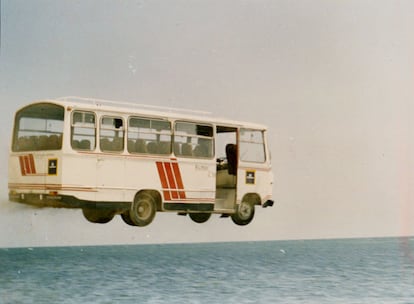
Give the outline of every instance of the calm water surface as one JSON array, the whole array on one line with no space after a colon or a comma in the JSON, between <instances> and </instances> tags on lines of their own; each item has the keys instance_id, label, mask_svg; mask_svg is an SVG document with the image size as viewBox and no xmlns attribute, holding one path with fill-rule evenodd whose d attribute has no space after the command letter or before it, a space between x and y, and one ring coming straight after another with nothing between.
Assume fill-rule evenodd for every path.
<instances>
[{"instance_id":1,"label":"calm water surface","mask_svg":"<svg viewBox=\"0 0 414 304\"><path fill-rule=\"evenodd\" d=\"M7 303L291 303L414 303L414 238L386 238L378 239L323 240L319 241L290 241L161 245L36 248L0 249L0 303Z\"/></svg>"}]
</instances>

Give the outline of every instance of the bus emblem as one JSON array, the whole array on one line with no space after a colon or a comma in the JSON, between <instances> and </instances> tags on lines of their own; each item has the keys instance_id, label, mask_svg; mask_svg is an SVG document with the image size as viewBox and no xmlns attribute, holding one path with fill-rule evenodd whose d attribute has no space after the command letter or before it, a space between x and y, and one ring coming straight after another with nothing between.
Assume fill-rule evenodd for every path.
<instances>
[{"instance_id":1,"label":"bus emblem","mask_svg":"<svg viewBox=\"0 0 414 304\"><path fill-rule=\"evenodd\" d=\"M22 176L31 175L32 175L36 174L36 170L35 165L33 154L29 154L27 155L20 155L19 158L21 172Z\"/></svg>"},{"instance_id":2,"label":"bus emblem","mask_svg":"<svg viewBox=\"0 0 414 304\"><path fill-rule=\"evenodd\" d=\"M54 158L55 159L48 159L48 175L57 175L57 164L58 160Z\"/></svg>"},{"instance_id":3,"label":"bus emblem","mask_svg":"<svg viewBox=\"0 0 414 304\"><path fill-rule=\"evenodd\" d=\"M247 170L246 172L246 176L245 183L248 184L254 185L255 183L255 170Z\"/></svg>"}]
</instances>

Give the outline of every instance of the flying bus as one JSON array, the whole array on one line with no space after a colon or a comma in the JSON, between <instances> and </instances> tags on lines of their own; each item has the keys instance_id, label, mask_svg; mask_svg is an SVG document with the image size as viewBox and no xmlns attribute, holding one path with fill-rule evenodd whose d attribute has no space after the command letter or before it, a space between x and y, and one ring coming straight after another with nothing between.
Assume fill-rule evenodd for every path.
<instances>
[{"instance_id":1,"label":"flying bus","mask_svg":"<svg viewBox=\"0 0 414 304\"><path fill-rule=\"evenodd\" d=\"M8 184L10 201L44 207L80 208L88 222L107 223L116 215L120 215L125 223L132 226L146 226L152 222L157 212L173 212L180 215L188 215L194 222L205 223L213 213L229 218L237 225L248 225L253 218L256 206L268 207L273 205L272 195L273 179L267 136L267 128L263 125L217 118L203 112L115 101L76 97L65 97L52 100L42 100L31 103L19 109L15 114L9 160Z\"/></svg>"}]
</instances>

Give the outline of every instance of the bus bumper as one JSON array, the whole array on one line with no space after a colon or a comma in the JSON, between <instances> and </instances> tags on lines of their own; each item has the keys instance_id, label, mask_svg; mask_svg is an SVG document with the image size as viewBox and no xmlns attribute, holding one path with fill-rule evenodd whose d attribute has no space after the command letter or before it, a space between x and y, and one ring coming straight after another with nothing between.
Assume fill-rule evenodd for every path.
<instances>
[{"instance_id":1,"label":"bus bumper","mask_svg":"<svg viewBox=\"0 0 414 304\"><path fill-rule=\"evenodd\" d=\"M272 200L267 200L262 206L263 208L272 207L274 205L274 201Z\"/></svg>"}]
</instances>

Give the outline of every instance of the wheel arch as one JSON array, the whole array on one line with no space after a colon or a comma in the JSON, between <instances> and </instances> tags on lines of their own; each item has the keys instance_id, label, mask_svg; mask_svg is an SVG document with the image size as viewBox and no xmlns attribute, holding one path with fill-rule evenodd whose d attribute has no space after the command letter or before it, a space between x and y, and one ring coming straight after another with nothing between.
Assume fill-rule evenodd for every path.
<instances>
[{"instance_id":1,"label":"wheel arch","mask_svg":"<svg viewBox=\"0 0 414 304\"><path fill-rule=\"evenodd\" d=\"M257 193L247 193L243 196L242 201L245 201L253 205L261 205L261 198L259 194Z\"/></svg>"}]
</instances>

